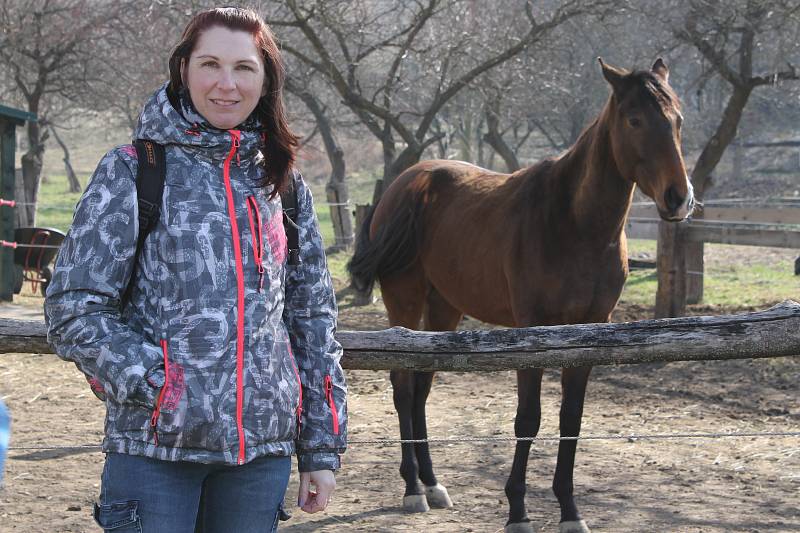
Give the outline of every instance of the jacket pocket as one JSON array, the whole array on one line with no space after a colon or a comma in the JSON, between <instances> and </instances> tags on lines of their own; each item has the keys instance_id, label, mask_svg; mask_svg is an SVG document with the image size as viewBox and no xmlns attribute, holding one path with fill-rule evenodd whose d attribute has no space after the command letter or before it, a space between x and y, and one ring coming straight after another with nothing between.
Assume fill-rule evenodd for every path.
<instances>
[{"instance_id":1,"label":"jacket pocket","mask_svg":"<svg viewBox=\"0 0 800 533\"><path fill-rule=\"evenodd\" d=\"M331 412L333 435L339 435L339 423L337 407L334 399L332 379L330 375L326 375L324 380L325 396Z\"/></svg>"},{"instance_id":2,"label":"jacket pocket","mask_svg":"<svg viewBox=\"0 0 800 533\"><path fill-rule=\"evenodd\" d=\"M186 393L186 381L184 373L184 368L180 365L169 360L167 340L161 339L161 345L164 359L165 377L164 385L159 394L151 416L150 422L154 440L156 445L173 446L179 445L188 409L188 401Z\"/></svg>"},{"instance_id":3,"label":"jacket pocket","mask_svg":"<svg viewBox=\"0 0 800 533\"><path fill-rule=\"evenodd\" d=\"M252 195L247 197L248 220L252 237L252 244L255 262L258 273L258 282L257 289L260 293L263 289L264 273L264 268L262 227L261 216L256 199Z\"/></svg>"}]
</instances>

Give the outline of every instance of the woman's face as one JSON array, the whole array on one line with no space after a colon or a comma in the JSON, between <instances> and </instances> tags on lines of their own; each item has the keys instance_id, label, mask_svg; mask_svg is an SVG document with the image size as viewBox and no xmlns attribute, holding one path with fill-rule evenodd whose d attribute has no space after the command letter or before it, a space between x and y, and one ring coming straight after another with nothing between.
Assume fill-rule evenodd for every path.
<instances>
[{"instance_id":1,"label":"woman's face","mask_svg":"<svg viewBox=\"0 0 800 533\"><path fill-rule=\"evenodd\" d=\"M198 112L213 126L220 129L232 129L244 121L256 107L259 99L267 91L264 85L265 75L263 62L252 35L243 31L234 31L218 25L204 31L200 36L187 62L183 66L182 73L183 83L187 86L193 103Z\"/></svg>"}]
</instances>

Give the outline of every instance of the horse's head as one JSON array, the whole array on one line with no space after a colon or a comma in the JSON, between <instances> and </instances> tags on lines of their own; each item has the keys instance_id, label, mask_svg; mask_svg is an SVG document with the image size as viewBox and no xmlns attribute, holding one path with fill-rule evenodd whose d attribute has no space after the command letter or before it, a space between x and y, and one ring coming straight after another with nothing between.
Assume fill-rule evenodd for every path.
<instances>
[{"instance_id":1,"label":"horse's head","mask_svg":"<svg viewBox=\"0 0 800 533\"><path fill-rule=\"evenodd\" d=\"M645 194L654 200L662 219L674 221L685 219L691 212L694 206L693 189L687 175L681 151L681 121L680 102L668 82L669 70L659 57L649 71L628 72L608 65L599 59L605 79L609 82L613 91L606 118L610 133L612 152L617 166L624 178L636 183Z\"/></svg>"}]
</instances>

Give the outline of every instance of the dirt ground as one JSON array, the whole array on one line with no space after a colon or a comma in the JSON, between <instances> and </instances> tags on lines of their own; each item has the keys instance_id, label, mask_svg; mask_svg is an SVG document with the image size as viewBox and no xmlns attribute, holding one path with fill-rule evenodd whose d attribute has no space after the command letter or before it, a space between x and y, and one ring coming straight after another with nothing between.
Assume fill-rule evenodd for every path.
<instances>
[{"instance_id":1,"label":"dirt ground","mask_svg":"<svg viewBox=\"0 0 800 533\"><path fill-rule=\"evenodd\" d=\"M800 437L751 437L733 439L613 440L579 442L575 473L577 502L594 532L800 532ZM612 435L706 432L751 432L800 431L800 357L779 359L605 367L594 368L587 396L582 433ZM352 444L344 458L334 502L324 514L305 515L290 503L296 498L297 478L294 474L286 499L293 517L281 526L281 532L350 531L501 532L508 507L502 490L512 462L513 442L432 444L433 460L440 482L447 486L455 504L452 509L411 515L402 511L398 447ZM76 368L52 355L0 354L0 394L13 415L12 446L99 444L102 437L103 406L92 395ZM0 492L0 532L71 532L98 531L89 515L98 492L103 455L94 449L62 450L13 450L7 463L6 486ZM430 437L513 436L516 380L512 372L438 374L427 406ZM387 372L352 371L348 373L351 441L398 437ZM536 530L556 532L560 513L550 487L555 464L556 444L538 442L532 449L528 472L527 506ZM547 370L543 387L543 419L540 436L557 435L560 390L558 372ZM380 307L354 308L342 305L340 330L379 329L388 325ZM37 298L26 298L23 305L0 307L0 316L38 317ZM615 320L650 318L652 310L625 306L615 313ZM745 309L695 309L696 314L749 311Z\"/></svg>"}]
</instances>

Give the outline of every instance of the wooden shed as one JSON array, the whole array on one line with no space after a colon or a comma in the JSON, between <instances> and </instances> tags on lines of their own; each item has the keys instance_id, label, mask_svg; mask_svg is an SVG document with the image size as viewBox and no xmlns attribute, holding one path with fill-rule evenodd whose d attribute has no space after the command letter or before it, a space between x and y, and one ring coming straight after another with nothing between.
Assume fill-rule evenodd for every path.
<instances>
[{"instance_id":1,"label":"wooden shed","mask_svg":"<svg viewBox=\"0 0 800 533\"><path fill-rule=\"evenodd\" d=\"M37 121L36 115L26 111L0 105L0 199L7 200L14 200L15 188L15 166L16 128L23 125L28 121ZM14 280L14 249L5 246L0 248L0 301L11 301L13 296ZM14 242L14 227L15 223L14 208L8 205L0 206L0 239L9 242Z\"/></svg>"}]
</instances>

